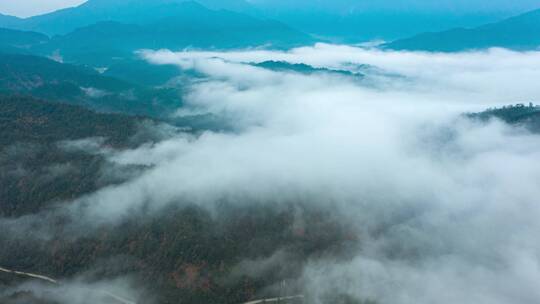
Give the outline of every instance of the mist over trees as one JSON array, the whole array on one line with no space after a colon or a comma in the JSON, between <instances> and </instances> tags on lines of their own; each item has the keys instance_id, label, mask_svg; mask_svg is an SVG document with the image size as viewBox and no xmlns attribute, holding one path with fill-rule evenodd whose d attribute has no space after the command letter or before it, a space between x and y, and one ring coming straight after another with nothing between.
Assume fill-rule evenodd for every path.
<instances>
[{"instance_id":1,"label":"mist over trees","mask_svg":"<svg viewBox=\"0 0 540 304\"><path fill-rule=\"evenodd\" d=\"M537 203L540 175L540 54L534 31L536 11L479 28L449 32L457 39L442 39L448 33L434 33L417 48L396 47L421 38L425 20L396 32L400 24L419 15L403 13L404 7L378 2L400 12L389 28L370 28L381 35L421 34L417 37L392 43L333 44L328 41L345 41L361 32L349 27L360 14L352 10L338 23L339 11L353 4L371 10L369 3L342 1L323 3L333 18L325 19L320 11L306 20L322 28L331 23L327 37L307 24L301 28L282 21L294 16L300 25L307 11L291 13L290 6L304 4L275 2L143 0L116 1L92 0L78 7L26 19L1 17L0 48L0 255L0 303L16 304L267 303L304 304L497 304L538 302L540 209ZM492 3L508 13L530 4L511 5ZM479 35L487 39L470 46L461 43ZM435 10L431 3L417 2L424 10ZM462 7L464 2L442 3Z\"/></svg>"}]
</instances>

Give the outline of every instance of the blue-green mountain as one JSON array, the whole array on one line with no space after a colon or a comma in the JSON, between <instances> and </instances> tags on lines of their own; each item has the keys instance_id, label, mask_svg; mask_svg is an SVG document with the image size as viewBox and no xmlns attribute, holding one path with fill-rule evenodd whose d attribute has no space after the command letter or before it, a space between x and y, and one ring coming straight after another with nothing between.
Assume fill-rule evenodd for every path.
<instances>
[{"instance_id":1,"label":"blue-green mountain","mask_svg":"<svg viewBox=\"0 0 540 304\"><path fill-rule=\"evenodd\" d=\"M57 35L66 34L80 27L86 26L103 21L114 21L126 23L141 24L151 23L162 18L174 16L184 13L185 8L183 4L190 1L182 0L90 0L77 7L63 9L50 13L27 18L23 19L9 16L0 17L0 26L12 28L37 31L50 35ZM221 9L227 7L240 10L247 10L247 4L242 0L228 0L224 1L208 0L198 1L203 4L208 4L208 7L214 9Z\"/></svg>"},{"instance_id":2,"label":"blue-green mountain","mask_svg":"<svg viewBox=\"0 0 540 304\"><path fill-rule=\"evenodd\" d=\"M27 53L31 52L31 49L35 47L46 43L49 41L49 37L45 35L35 32L22 31L0 28L0 53Z\"/></svg>"},{"instance_id":3,"label":"blue-green mountain","mask_svg":"<svg viewBox=\"0 0 540 304\"><path fill-rule=\"evenodd\" d=\"M0 54L0 93L11 94L29 95L58 102L79 105L102 112L126 113L136 115L144 115L156 117L165 117L165 112L169 114L182 104L182 93L179 89L165 88L157 88L133 83L102 75L90 68L61 63L41 57L27 55L5 54Z\"/></svg>"},{"instance_id":4,"label":"blue-green mountain","mask_svg":"<svg viewBox=\"0 0 540 304\"><path fill-rule=\"evenodd\" d=\"M517 50L530 50L537 49L540 45L540 10L535 10L530 12L497 22L473 28L458 28L441 32L424 33L405 39L395 41L386 45L387 48L398 50L417 50L449 52L482 49L494 47L500 47Z\"/></svg>"},{"instance_id":5,"label":"blue-green mountain","mask_svg":"<svg viewBox=\"0 0 540 304\"><path fill-rule=\"evenodd\" d=\"M134 51L147 48L156 49L164 48L173 49L194 48L223 49L265 46L276 48L286 48L313 43L312 37L277 21L256 18L246 14L221 9L217 10L210 9L198 3L175 0L161 0L157 1L141 0L115 1L91 0L78 7L61 10L45 15L24 19L12 19L4 26L21 30L42 32L52 36L48 43L38 43L28 50L35 54L47 56L55 55L68 62L89 64L95 66L109 66L119 61L132 59ZM245 2L238 0L230 0L230 7L240 7ZM213 7L217 7L217 1L206 1Z\"/></svg>"},{"instance_id":6,"label":"blue-green mountain","mask_svg":"<svg viewBox=\"0 0 540 304\"><path fill-rule=\"evenodd\" d=\"M143 24L133 24L120 21L104 21L80 28L68 34L53 37L47 47L40 51L50 53L58 49L66 61L83 61L88 63L101 62L108 58L124 58L131 55L135 50L147 48L154 49L166 48L170 49L197 48L215 49L236 48L265 45L274 47L283 48L306 44L313 42L311 37L295 30L277 21L263 20L238 13L222 10L218 11L208 9L194 2L188 2L177 4L172 4L175 14L165 14L159 19Z\"/></svg>"}]
</instances>

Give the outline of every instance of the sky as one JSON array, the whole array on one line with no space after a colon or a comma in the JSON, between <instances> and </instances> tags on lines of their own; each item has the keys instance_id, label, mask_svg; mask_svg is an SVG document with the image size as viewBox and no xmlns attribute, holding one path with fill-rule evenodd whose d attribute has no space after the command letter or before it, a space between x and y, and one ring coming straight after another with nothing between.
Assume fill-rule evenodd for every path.
<instances>
[{"instance_id":1,"label":"sky","mask_svg":"<svg viewBox=\"0 0 540 304\"><path fill-rule=\"evenodd\" d=\"M85 2L87 0L0 0L0 14L11 15L21 17L27 17L41 14L57 10L63 8L75 6Z\"/></svg>"}]
</instances>

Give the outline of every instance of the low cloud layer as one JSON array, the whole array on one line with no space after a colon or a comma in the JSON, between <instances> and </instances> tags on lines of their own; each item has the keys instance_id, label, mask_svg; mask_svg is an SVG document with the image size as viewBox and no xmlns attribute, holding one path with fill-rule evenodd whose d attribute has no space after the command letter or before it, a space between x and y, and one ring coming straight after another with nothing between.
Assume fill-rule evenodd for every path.
<instances>
[{"instance_id":1,"label":"low cloud layer","mask_svg":"<svg viewBox=\"0 0 540 304\"><path fill-rule=\"evenodd\" d=\"M206 75L205 79L192 85L186 98L187 112L208 113L224 118L234 126L232 132L205 132L199 136L180 134L154 145L111 154L110 160L125 165L143 165L152 167L138 177L124 184L106 188L73 202L70 210L86 223L117 223L141 209L150 215L170 204L197 204L211 209L215 203L225 201L237 204L276 204L300 202L334 209L336 214L356 227L362 247L349 262L313 261L304 273L305 293L314 301L323 301L326 293L338 292L360 299L396 304L429 303L534 303L540 296L536 286L540 280L540 246L537 240L540 230L540 207L536 202L540 194L540 137L521 128L507 125L499 121L475 122L463 117L462 113L502 104L540 100L540 52L518 53L496 49L477 53L445 54L390 52L323 44L284 52L259 51L219 52L193 52L145 51L141 55L154 64L174 64ZM338 75L319 73L311 75L265 70L248 63L277 60L365 73L363 81Z\"/></svg>"}]
</instances>

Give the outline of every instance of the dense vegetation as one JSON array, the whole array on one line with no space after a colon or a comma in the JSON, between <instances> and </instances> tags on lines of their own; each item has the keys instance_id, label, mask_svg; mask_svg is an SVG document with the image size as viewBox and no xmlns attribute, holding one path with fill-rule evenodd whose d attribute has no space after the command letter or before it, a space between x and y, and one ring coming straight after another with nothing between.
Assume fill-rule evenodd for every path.
<instances>
[{"instance_id":1,"label":"dense vegetation","mask_svg":"<svg viewBox=\"0 0 540 304\"><path fill-rule=\"evenodd\" d=\"M523 126L529 130L536 133L540 132L540 107L531 104L527 105L521 104L507 106L500 108L494 108L478 113L474 113L468 114L468 117L484 121L496 118L510 124Z\"/></svg>"},{"instance_id":2,"label":"dense vegetation","mask_svg":"<svg viewBox=\"0 0 540 304\"><path fill-rule=\"evenodd\" d=\"M7 217L19 216L36 212L56 202L73 198L95 190L105 184L118 181L102 179L102 168L106 162L102 156L77 149L68 149L60 143L91 138L100 144L113 148L126 148L137 144L133 137L137 134L142 124L155 124L151 121L143 118L111 114L98 114L79 107L55 103L54 104L26 97L12 97L0 96L0 216Z\"/></svg>"},{"instance_id":3,"label":"dense vegetation","mask_svg":"<svg viewBox=\"0 0 540 304\"><path fill-rule=\"evenodd\" d=\"M0 267L46 275L64 282L100 282L129 277L142 294L139 303L236 304L259 298L307 294L302 276L307 264L322 261L340 262L351 259L362 243L352 222L340 220L335 210L305 201L261 202L222 200L209 207L176 198L162 210L134 209L114 224L85 219L73 208L79 199L104 188L126 183L153 168L149 166L120 165L111 161L109 154L158 142L164 129L175 133L179 130L165 122L184 127L198 137L197 129L226 129L231 127L214 114L202 114L189 117L174 117L173 113L182 105L183 81L198 81L202 76L171 65L155 66L138 58L134 51L143 48L195 48L216 49L266 45L284 48L313 42L311 37L277 22L222 10L211 10L192 2L136 0L123 1L91 0L82 6L24 20L0 16L0 23L19 30L0 29L0 231L0 247L10 250L0 250ZM396 49L459 50L497 45L521 49L531 48L540 41L528 34L538 28L538 11L493 25L420 36L388 45ZM532 104L507 107L466 115L481 121L497 119L540 133L540 109ZM31 289L2 294L7 288L26 283L29 279L0 271L0 304L61 304ZM355 66L355 72L277 61L266 61L251 65L268 70L313 75L332 75L362 79L364 66ZM352 295L330 293L317 296L317 304L361 304ZM220 8L220 0L205 0L211 8ZM245 10L243 1L229 0ZM53 37L34 32L20 30L44 31ZM402 255L398 247L390 255ZM306 298L304 302L313 303L315 299Z\"/></svg>"},{"instance_id":4,"label":"dense vegetation","mask_svg":"<svg viewBox=\"0 0 540 304\"><path fill-rule=\"evenodd\" d=\"M0 101L0 217L13 219L34 215L41 216L45 226L37 229L50 234L46 240L37 240L31 235L22 238L9 233L0 235L0 246L11 250L0 252L0 266L21 271L40 273L56 278L66 280L84 275L96 281L130 275L150 295L155 296L160 303L216 303L239 303L259 297L301 293L302 284L299 280L304 264L314 260L324 258L347 258L348 249L359 244L350 229L328 215L330 211L291 204L278 207L263 204L248 207L242 202L223 202L214 213L186 202L178 202L162 212L152 215L137 213L115 226L107 225L88 231L77 224L77 218L65 218L65 214L55 212L58 206L99 188L121 182L145 168L115 167L116 177L108 177L105 168L111 166L103 155L95 152L95 145L73 140L93 138L99 149L124 149L153 140L152 135L140 136L141 124L156 124L146 118L114 114L100 114L75 106L58 103L51 103L27 97L2 97ZM2 299L3 303L42 303L39 297L31 293L17 293ZM0 274L0 288L14 284L14 278L6 274ZM70 147L66 142L76 143Z\"/></svg>"},{"instance_id":5,"label":"dense vegetation","mask_svg":"<svg viewBox=\"0 0 540 304\"><path fill-rule=\"evenodd\" d=\"M360 77L364 76L360 73L357 73L345 70L341 70L324 68L317 68L303 63L295 64L283 61L266 61L255 64L256 66L275 71L286 71L299 73L304 74L313 74L317 73L324 74L329 74L345 76L354 77ZM360 68L367 68L365 66Z\"/></svg>"},{"instance_id":6,"label":"dense vegetation","mask_svg":"<svg viewBox=\"0 0 540 304\"><path fill-rule=\"evenodd\" d=\"M43 273L63 279L74 278L82 274L90 273L90 280L101 280L129 275L136 278L137 285L159 299L158 303L241 303L254 298L301 293L302 284L298 279L305 264L316 259L325 258L346 258L345 252L358 242L348 234L348 230L322 210L315 211L297 206L273 208L224 205L219 207L220 217L214 217L206 210L196 207L172 207L153 217L148 215L134 216L116 227L104 227L82 238L74 239L59 234L49 241L35 244L11 241L8 236L2 236L1 244L11 248L10 252L0 252L0 263L5 266ZM303 222L305 226L298 226L297 221Z\"/></svg>"}]
</instances>

